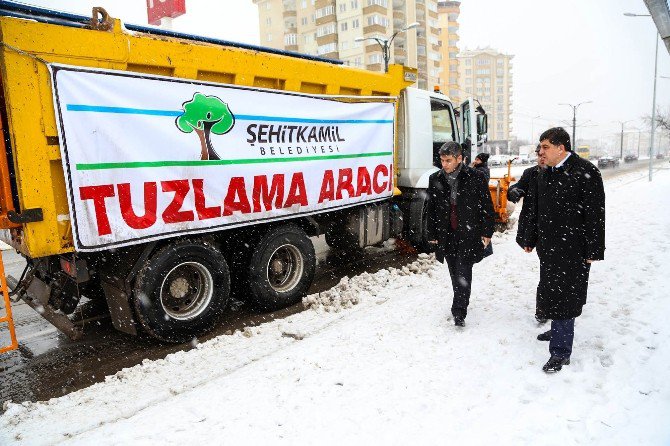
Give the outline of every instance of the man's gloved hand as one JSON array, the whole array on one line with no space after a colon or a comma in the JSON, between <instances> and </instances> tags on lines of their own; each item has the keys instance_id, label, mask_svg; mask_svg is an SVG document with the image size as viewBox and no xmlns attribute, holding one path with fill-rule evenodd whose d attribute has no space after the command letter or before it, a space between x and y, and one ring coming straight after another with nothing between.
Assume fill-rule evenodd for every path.
<instances>
[{"instance_id":1,"label":"man's gloved hand","mask_svg":"<svg viewBox=\"0 0 670 446\"><path fill-rule=\"evenodd\" d=\"M519 188L510 188L507 193L507 199L512 202L515 203L519 201L525 194L523 190Z\"/></svg>"}]
</instances>

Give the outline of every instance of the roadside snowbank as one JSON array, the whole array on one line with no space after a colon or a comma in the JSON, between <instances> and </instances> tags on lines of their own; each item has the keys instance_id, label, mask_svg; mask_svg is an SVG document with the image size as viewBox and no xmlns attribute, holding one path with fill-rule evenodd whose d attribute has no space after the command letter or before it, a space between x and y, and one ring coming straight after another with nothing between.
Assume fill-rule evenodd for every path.
<instances>
[{"instance_id":1,"label":"roadside snowbank","mask_svg":"<svg viewBox=\"0 0 670 446\"><path fill-rule=\"evenodd\" d=\"M546 375L539 370L548 357L547 344L534 340L537 333L545 329L534 324L534 292L539 272L536 254L525 254L515 245L513 231L494 237L494 255L475 266L472 301L465 330L454 328L449 312L452 294L446 266L425 255L406 267L344 279L334 289L304 299L309 310L201 344L190 350L126 369L89 388L43 403L10 404L0 420L0 444L116 444L134 442L170 444L233 443L445 443L449 442L523 444L667 444L670 440L670 328L666 320L670 309L668 265L670 261L670 171L660 171L650 185L640 172L617 178L607 182L607 260L592 267L589 302L577 323L573 362L557 375Z\"/></svg>"}]
</instances>

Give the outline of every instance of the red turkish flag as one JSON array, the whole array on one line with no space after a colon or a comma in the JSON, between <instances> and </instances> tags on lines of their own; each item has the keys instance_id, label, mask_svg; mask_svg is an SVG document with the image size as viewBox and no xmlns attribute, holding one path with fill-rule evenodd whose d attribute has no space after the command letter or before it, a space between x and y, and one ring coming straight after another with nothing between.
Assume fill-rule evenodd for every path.
<instances>
[{"instance_id":1,"label":"red turkish flag","mask_svg":"<svg viewBox=\"0 0 670 446\"><path fill-rule=\"evenodd\" d=\"M154 25L160 25L161 19L167 17L174 18L179 16L185 14L186 10L185 5L185 0L147 0L148 23Z\"/></svg>"}]
</instances>

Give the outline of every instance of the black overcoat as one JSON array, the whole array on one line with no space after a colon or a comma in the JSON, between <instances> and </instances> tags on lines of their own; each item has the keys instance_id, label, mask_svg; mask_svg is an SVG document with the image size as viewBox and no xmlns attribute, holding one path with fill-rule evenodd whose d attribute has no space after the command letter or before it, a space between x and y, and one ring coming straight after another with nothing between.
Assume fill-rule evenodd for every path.
<instances>
[{"instance_id":1,"label":"black overcoat","mask_svg":"<svg viewBox=\"0 0 670 446\"><path fill-rule=\"evenodd\" d=\"M516 241L522 248L529 247L535 247L537 242L537 225L534 223L536 219L537 177L542 168L538 165L525 169L519 181L509 188L508 193L508 201L517 202L520 200L511 200L509 196L509 192L516 189L520 191L523 198L522 208L518 220Z\"/></svg>"},{"instance_id":2,"label":"black overcoat","mask_svg":"<svg viewBox=\"0 0 670 446\"><path fill-rule=\"evenodd\" d=\"M563 320L579 316L586 301L590 266L585 260L603 260L605 248L605 194L600 172L592 163L572 153L559 169L546 168L537 175L537 250L540 261L540 282L538 288L537 312L550 319Z\"/></svg>"},{"instance_id":3,"label":"black overcoat","mask_svg":"<svg viewBox=\"0 0 670 446\"><path fill-rule=\"evenodd\" d=\"M437 261L444 262L445 255L459 256L462 261L476 263L482 260L484 256L484 248L481 237L492 237L494 229L494 210L488 187L488 183L482 173L470 167L463 165L458 177L457 199L456 200L457 226L455 231L451 230L450 219L451 213L450 198L451 190L447 181L445 172L441 169L430 176L429 181L427 211L427 240L438 240L436 255Z\"/></svg>"},{"instance_id":4,"label":"black overcoat","mask_svg":"<svg viewBox=\"0 0 670 446\"><path fill-rule=\"evenodd\" d=\"M485 178L487 182L490 180L490 169L487 163L481 163L475 166L474 167L474 168L484 174Z\"/></svg>"}]
</instances>

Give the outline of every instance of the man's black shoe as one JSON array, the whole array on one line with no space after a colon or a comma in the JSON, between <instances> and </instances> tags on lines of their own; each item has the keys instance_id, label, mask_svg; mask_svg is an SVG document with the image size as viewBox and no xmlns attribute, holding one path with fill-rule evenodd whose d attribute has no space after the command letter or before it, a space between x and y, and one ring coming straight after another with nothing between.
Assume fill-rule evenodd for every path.
<instances>
[{"instance_id":1,"label":"man's black shoe","mask_svg":"<svg viewBox=\"0 0 670 446\"><path fill-rule=\"evenodd\" d=\"M537 339L541 341L550 341L551 339L551 330L549 330L547 331L542 333L537 336Z\"/></svg>"},{"instance_id":2,"label":"man's black shoe","mask_svg":"<svg viewBox=\"0 0 670 446\"><path fill-rule=\"evenodd\" d=\"M551 356L547 363L542 367L542 370L547 373L553 373L557 372L561 370L563 365L570 365L570 358L562 358L555 356Z\"/></svg>"},{"instance_id":3,"label":"man's black shoe","mask_svg":"<svg viewBox=\"0 0 670 446\"><path fill-rule=\"evenodd\" d=\"M454 318L455 326L461 327L465 327L464 317L456 317Z\"/></svg>"}]
</instances>

